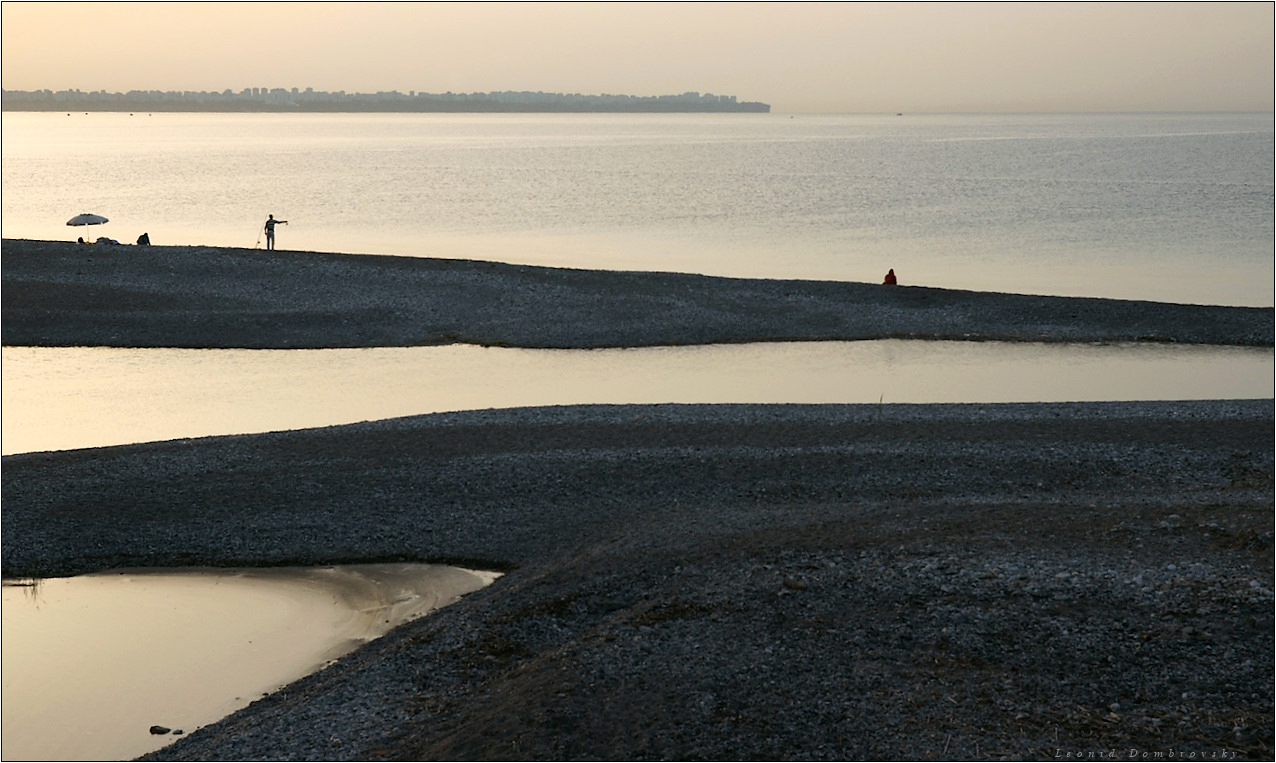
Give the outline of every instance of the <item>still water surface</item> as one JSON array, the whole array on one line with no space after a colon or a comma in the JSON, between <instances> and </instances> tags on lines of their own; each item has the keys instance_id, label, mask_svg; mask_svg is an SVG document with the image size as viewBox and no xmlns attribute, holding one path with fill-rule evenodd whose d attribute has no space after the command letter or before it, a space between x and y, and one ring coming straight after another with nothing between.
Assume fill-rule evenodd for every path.
<instances>
[{"instance_id":1,"label":"still water surface","mask_svg":"<svg viewBox=\"0 0 1276 763\"><path fill-rule=\"evenodd\" d=\"M3 589L3 760L128 760L164 746L180 737L150 734L151 725L188 733L219 719L401 625L490 583L496 574L435 565L379 564L307 569L210 570L206 569L114 571L75 577L5 582Z\"/></svg>"},{"instance_id":2,"label":"still water surface","mask_svg":"<svg viewBox=\"0 0 1276 763\"><path fill-rule=\"evenodd\" d=\"M132 243L143 232L162 245L259 246L267 213L290 223L278 230L283 249L463 258L594 269L678 271L730 276L877 282L892 267L906 284L993 291L1266 306L1273 304L1273 122L1270 114L769 115L193 114L3 113L3 236L71 240L84 233ZM111 222L87 232L64 222L82 211L105 215Z\"/></svg>"},{"instance_id":3,"label":"still water surface","mask_svg":"<svg viewBox=\"0 0 1276 763\"><path fill-rule=\"evenodd\" d=\"M4 454L113 445L144 441L305 428L436 412L507 407L593 403L916 403L1269 398L1273 396L1273 350L1266 349L1163 345L1090 345L882 340L877 341L780 343L594 350L534 350L469 346L304 350L228 350L3 347L3 450Z\"/></svg>"}]
</instances>

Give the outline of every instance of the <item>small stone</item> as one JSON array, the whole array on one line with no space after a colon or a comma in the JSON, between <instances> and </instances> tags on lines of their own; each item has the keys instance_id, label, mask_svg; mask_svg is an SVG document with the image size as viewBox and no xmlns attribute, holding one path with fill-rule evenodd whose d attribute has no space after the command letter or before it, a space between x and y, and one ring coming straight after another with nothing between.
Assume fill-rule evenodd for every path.
<instances>
[{"instance_id":1,"label":"small stone","mask_svg":"<svg viewBox=\"0 0 1276 763\"><path fill-rule=\"evenodd\" d=\"M149 733L153 735L163 735L168 734L172 731L169 728L158 725L152 725L149 729Z\"/></svg>"},{"instance_id":2,"label":"small stone","mask_svg":"<svg viewBox=\"0 0 1276 763\"><path fill-rule=\"evenodd\" d=\"M807 590L809 587L805 581L786 576L783 580L783 586L787 589L800 591Z\"/></svg>"}]
</instances>

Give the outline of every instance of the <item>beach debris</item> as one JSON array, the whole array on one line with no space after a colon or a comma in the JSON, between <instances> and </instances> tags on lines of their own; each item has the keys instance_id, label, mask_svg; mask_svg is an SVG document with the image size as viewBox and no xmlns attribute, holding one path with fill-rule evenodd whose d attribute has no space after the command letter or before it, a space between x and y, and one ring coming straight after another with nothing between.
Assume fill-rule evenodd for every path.
<instances>
[{"instance_id":1,"label":"beach debris","mask_svg":"<svg viewBox=\"0 0 1276 763\"><path fill-rule=\"evenodd\" d=\"M159 725L152 725L149 729L149 733L153 735L163 735L168 734L172 731L170 728Z\"/></svg>"}]
</instances>

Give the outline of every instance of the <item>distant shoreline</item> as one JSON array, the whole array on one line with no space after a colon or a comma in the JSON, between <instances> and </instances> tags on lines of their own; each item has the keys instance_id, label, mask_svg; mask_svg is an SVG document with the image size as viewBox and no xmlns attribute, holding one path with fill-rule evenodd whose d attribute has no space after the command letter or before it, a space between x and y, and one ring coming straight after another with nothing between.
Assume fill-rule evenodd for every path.
<instances>
[{"instance_id":1,"label":"distant shoreline","mask_svg":"<svg viewBox=\"0 0 1276 763\"><path fill-rule=\"evenodd\" d=\"M88 92L69 90L3 91L2 111L196 112L255 113L435 113L769 113L771 105L758 102L742 102L731 96L693 92L661 96L595 95L513 91L482 93L428 93L388 91L369 94L274 88L251 88L238 91L130 91L126 93Z\"/></svg>"},{"instance_id":2,"label":"distant shoreline","mask_svg":"<svg viewBox=\"0 0 1276 763\"><path fill-rule=\"evenodd\" d=\"M210 105L205 107L189 104L139 103L126 101L115 103L90 102L80 103L27 104L19 106L3 105L3 112L14 113L99 112L195 113L571 113L769 113L770 107L765 104L738 104L735 108L683 107L676 104L626 107L582 107L545 105L536 107L507 104L440 104L427 107L410 105L385 104L360 108L339 104L303 104L291 105L247 104L234 106Z\"/></svg>"}]
</instances>

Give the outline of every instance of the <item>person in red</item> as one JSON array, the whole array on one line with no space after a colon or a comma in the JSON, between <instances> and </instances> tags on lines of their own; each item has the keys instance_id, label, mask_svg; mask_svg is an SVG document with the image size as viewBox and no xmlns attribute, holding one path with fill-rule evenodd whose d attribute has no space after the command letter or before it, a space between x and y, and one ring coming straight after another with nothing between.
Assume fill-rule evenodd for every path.
<instances>
[{"instance_id":1,"label":"person in red","mask_svg":"<svg viewBox=\"0 0 1276 763\"><path fill-rule=\"evenodd\" d=\"M884 285L897 285L897 281L896 276L893 269L890 269L886 275L884 281Z\"/></svg>"}]
</instances>

